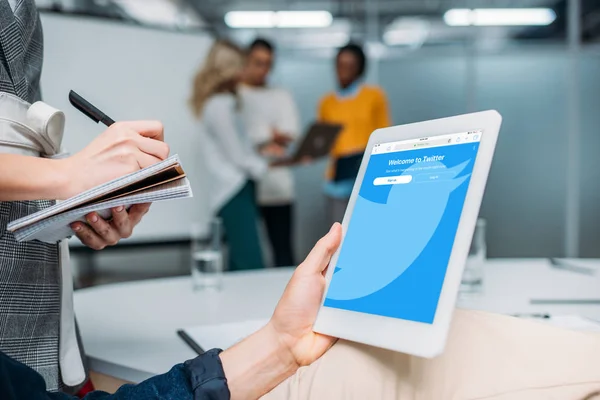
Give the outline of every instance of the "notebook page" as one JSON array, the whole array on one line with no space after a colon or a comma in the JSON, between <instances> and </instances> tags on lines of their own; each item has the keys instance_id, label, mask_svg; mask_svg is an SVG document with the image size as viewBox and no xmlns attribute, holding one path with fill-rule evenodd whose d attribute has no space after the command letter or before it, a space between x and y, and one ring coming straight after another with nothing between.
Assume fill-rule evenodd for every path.
<instances>
[{"instance_id":1,"label":"notebook page","mask_svg":"<svg viewBox=\"0 0 600 400\"><path fill-rule=\"evenodd\" d=\"M98 186L48 208L15 221L8 224L7 230L12 232L27 225L41 220L78 206L90 200L120 189L132 183L140 181L176 164L180 164L178 155L173 155L167 159L151 166Z\"/></svg>"},{"instance_id":2,"label":"notebook page","mask_svg":"<svg viewBox=\"0 0 600 400\"><path fill-rule=\"evenodd\" d=\"M104 218L109 218L111 215L111 209L120 206L126 206L127 208L134 204L147 203L180 198L187 198L192 197L192 192L187 178L183 178L159 186L153 187L132 195L110 200L69 211L40 221L15 231L14 235L17 241L39 240L50 243L54 243L57 241L73 235L74 233L69 225L77 220L85 223L85 216L91 212L97 212Z\"/></svg>"},{"instance_id":3,"label":"notebook page","mask_svg":"<svg viewBox=\"0 0 600 400\"><path fill-rule=\"evenodd\" d=\"M185 175L179 164L177 164L162 170L151 176L133 183L131 183L122 188L115 191L112 191L104 195L95 197L77 206L78 207L82 207L131 194L139 191L184 177Z\"/></svg>"},{"instance_id":4,"label":"notebook page","mask_svg":"<svg viewBox=\"0 0 600 400\"><path fill-rule=\"evenodd\" d=\"M19 242L24 241L39 240L50 243L54 243L74 234L70 227L71 223L77 221L86 222L85 217L86 214L80 213L76 210L73 211L77 214L71 216L68 220L55 221L50 224L42 224L45 220L40 222L41 225L33 225L36 227L27 227L14 233L15 237ZM191 197L188 193L182 192L177 192L170 194L158 194L149 199L141 199L137 198L129 199L127 203L119 202L115 204L104 205L103 207L94 207L96 212L104 218L110 218L112 213L111 209L119 205L129 208L131 205L149 202L155 202Z\"/></svg>"},{"instance_id":5,"label":"notebook page","mask_svg":"<svg viewBox=\"0 0 600 400\"><path fill-rule=\"evenodd\" d=\"M119 192L115 195L112 193L99 201L90 202L89 205L98 204L98 203L116 199L135 194L146 190L155 187L162 185L185 178L186 176L184 173L183 175L179 175L165 180L160 182L151 184L147 186L139 187L121 194L118 194Z\"/></svg>"},{"instance_id":6,"label":"notebook page","mask_svg":"<svg viewBox=\"0 0 600 400\"><path fill-rule=\"evenodd\" d=\"M216 348L226 349L234 345L266 325L269 319L257 319L240 322L209 325L201 325L194 327L184 329L185 332L201 347L205 350Z\"/></svg>"}]
</instances>

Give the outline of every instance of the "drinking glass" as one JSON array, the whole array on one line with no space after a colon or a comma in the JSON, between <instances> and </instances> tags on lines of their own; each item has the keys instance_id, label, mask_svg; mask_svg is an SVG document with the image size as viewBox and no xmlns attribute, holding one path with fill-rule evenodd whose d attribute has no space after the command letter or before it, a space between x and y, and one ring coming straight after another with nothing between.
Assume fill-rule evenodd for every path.
<instances>
[{"instance_id":1,"label":"drinking glass","mask_svg":"<svg viewBox=\"0 0 600 400\"><path fill-rule=\"evenodd\" d=\"M191 271L193 287L194 291L206 289L219 289L222 287L223 273L223 257L221 245L222 222L219 218L215 218L210 222L209 237L202 235L202 230L200 224L194 224L192 228L191 241Z\"/></svg>"}]
</instances>

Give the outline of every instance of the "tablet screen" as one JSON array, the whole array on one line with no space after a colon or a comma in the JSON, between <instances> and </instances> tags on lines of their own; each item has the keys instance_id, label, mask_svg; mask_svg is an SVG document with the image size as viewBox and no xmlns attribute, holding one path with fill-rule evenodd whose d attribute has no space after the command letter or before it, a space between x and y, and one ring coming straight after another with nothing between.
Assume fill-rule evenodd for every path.
<instances>
[{"instance_id":1,"label":"tablet screen","mask_svg":"<svg viewBox=\"0 0 600 400\"><path fill-rule=\"evenodd\" d=\"M431 324L433 322L468 188L472 171L479 147L482 131L473 131L434 137L378 144L373 148L323 306Z\"/></svg>"}]
</instances>

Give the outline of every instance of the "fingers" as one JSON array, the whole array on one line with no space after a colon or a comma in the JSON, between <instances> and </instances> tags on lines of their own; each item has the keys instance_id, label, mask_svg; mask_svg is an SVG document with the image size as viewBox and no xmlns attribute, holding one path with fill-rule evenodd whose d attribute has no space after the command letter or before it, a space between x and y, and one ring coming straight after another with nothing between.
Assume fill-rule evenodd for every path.
<instances>
[{"instance_id":1,"label":"fingers","mask_svg":"<svg viewBox=\"0 0 600 400\"><path fill-rule=\"evenodd\" d=\"M161 141L156 140L141 136L136 134L134 140L139 150L147 154L155 157L160 160L165 160L168 156L170 151L169 146L165 143Z\"/></svg>"},{"instance_id":2,"label":"fingers","mask_svg":"<svg viewBox=\"0 0 600 400\"><path fill-rule=\"evenodd\" d=\"M152 203L147 203L143 204L138 204L134 205L129 209L128 214L130 222L131 222L132 228L136 226L141 220L144 215L149 211L151 204Z\"/></svg>"},{"instance_id":3,"label":"fingers","mask_svg":"<svg viewBox=\"0 0 600 400\"><path fill-rule=\"evenodd\" d=\"M335 223L331 228L328 234L319 240L313 249L299 268L301 268L308 273L322 273L328 265L331 258L339 246L341 239L341 226L339 223Z\"/></svg>"},{"instance_id":4,"label":"fingers","mask_svg":"<svg viewBox=\"0 0 600 400\"><path fill-rule=\"evenodd\" d=\"M76 222L71 225L71 227L74 231L76 235L83 244L95 250L100 250L104 249L107 245L104 241L91 227L86 224L80 222Z\"/></svg>"},{"instance_id":5,"label":"fingers","mask_svg":"<svg viewBox=\"0 0 600 400\"><path fill-rule=\"evenodd\" d=\"M82 223L78 222L71 225L72 229L74 230L75 234L83 244L95 250L101 250L105 248L106 244L102 240L90 227Z\"/></svg>"},{"instance_id":6,"label":"fingers","mask_svg":"<svg viewBox=\"0 0 600 400\"><path fill-rule=\"evenodd\" d=\"M99 217L97 213L87 214L86 219L89 225L81 222L75 222L71 226L77 236L83 244L95 250L101 250L108 246L116 245L121 238L127 238L131 236L134 227L140 222L142 218L148 211L150 207L150 203L138 204L131 207L128 212L123 206L117 207L112 209L112 219L111 223Z\"/></svg>"},{"instance_id":7,"label":"fingers","mask_svg":"<svg viewBox=\"0 0 600 400\"><path fill-rule=\"evenodd\" d=\"M316 354L315 353L316 358L319 358L325 353L337 342L337 338L322 334L315 334L314 341L314 347Z\"/></svg>"},{"instance_id":8,"label":"fingers","mask_svg":"<svg viewBox=\"0 0 600 400\"><path fill-rule=\"evenodd\" d=\"M131 220L129 215L124 206L120 206L112 209L112 215L113 217L112 224L117 231L119 238L128 238L132 235L134 225Z\"/></svg>"},{"instance_id":9,"label":"fingers","mask_svg":"<svg viewBox=\"0 0 600 400\"><path fill-rule=\"evenodd\" d=\"M141 135L145 137L157 140L164 141L164 127L162 123L158 121L124 121L118 123L135 131Z\"/></svg>"},{"instance_id":10,"label":"fingers","mask_svg":"<svg viewBox=\"0 0 600 400\"><path fill-rule=\"evenodd\" d=\"M120 135L118 140L114 143L117 145L126 145L127 151L134 150L134 155L140 166L142 168L152 165L167 158L170 152L169 147L166 143L158 140L142 136L138 131L129 127L127 122L120 122L118 126L113 128Z\"/></svg>"},{"instance_id":11,"label":"fingers","mask_svg":"<svg viewBox=\"0 0 600 400\"><path fill-rule=\"evenodd\" d=\"M154 156L153 156L141 151L136 151L134 155L137 162L141 170L142 169L148 167L161 161L163 160Z\"/></svg>"},{"instance_id":12,"label":"fingers","mask_svg":"<svg viewBox=\"0 0 600 400\"><path fill-rule=\"evenodd\" d=\"M102 248L108 245L114 245L119 242L120 237L118 232L110 223L106 221L102 218L96 213L91 213L86 216L86 220L91 228L96 237L92 235L87 234L86 239L91 240L94 244L98 245L99 240L103 244ZM86 231L83 228L82 231Z\"/></svg>"},{"instance_id":13,"label":"fingers","mask_svg":"<svg viewBox=\"0 0 600 400\"><path fill-rule=\"evenodd\" d=\"M113 219L111 224L117 232L119 239L124 238L128 238L132 235L134 227L140 222L142 218L148 211L150 207L150 203L147 203L134 205L127 211L124 206L117 207L112 209L112 213Z\"/></svg>"}]
</instances>

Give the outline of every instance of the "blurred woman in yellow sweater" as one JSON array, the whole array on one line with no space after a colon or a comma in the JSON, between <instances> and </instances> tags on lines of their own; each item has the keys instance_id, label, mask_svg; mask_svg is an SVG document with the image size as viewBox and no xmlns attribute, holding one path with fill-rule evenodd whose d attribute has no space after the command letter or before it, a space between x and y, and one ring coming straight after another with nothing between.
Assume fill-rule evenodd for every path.
<instances>
[{"instance_id":1,"label":"blurred woman in yellow sweater","mask_svg":"<svg viewBox=\"0 0 600 400\"><path fill-rule=\"evenodd\" d=\"M338 81L338 89L334 92L325 95L320 104L318 114L319 121L340 124L344 126L331 153L330 166L326 177L325 192L327 199L330 222L340 222L343 218L364 151L371 133L377 129L390 126L391 124L386 96L381 88L363 83L362 79L367 69L367 59L361 46L351 43L339 49L336 59L336 70Z\"/></svg>"}]
</instances>

